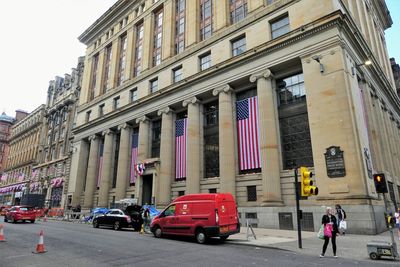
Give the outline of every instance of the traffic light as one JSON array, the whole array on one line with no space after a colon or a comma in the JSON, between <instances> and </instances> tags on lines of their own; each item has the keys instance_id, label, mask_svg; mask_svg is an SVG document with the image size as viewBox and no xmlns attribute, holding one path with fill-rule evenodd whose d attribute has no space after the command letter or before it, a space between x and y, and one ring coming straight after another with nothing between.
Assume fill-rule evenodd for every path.
<instances>
[{"instance_id":1,"label":"traffic light","mask_svg":"<svg viewBox=\"0 0 400 267\"><path fill-rule=\"evenodd\" d=\"M375 174L373 175L374 179L375 186L377 193L388 193L387 182L386 184L385 174L383 173L378 173L380 174Z\"/></svg>"},{"instance_id":2,"label":"traffic light","mask_svg":"<svg viewBox=\"0 0 400 267\"><path fill-rule=\"evenodd\" d=\"M300 167L301 179L301 196L307 196L318 195L318 187L314 186L313 185L313 181L311 180L312 174L306 167Z\"/></svg>"}]
</instances>

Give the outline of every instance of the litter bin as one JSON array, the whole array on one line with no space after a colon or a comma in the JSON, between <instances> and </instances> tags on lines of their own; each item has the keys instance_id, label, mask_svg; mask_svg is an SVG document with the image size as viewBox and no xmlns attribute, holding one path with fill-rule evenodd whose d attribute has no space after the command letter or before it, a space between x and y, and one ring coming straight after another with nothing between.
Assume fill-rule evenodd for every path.
<instances>
[{"instance_id":1,"label":"litter bin","mask_svg":"<svg viewBox=\"0 0 400 267\"><path fill-rule=\"evenodd\" d=\"M397 256L396 253L397 250L394 247L392 243L381 241L372 241L368 243L367 244L367 248L369 257L374 260L380 259L381 256L393 257L394 258Z\"/></svg>"}]
</instances>

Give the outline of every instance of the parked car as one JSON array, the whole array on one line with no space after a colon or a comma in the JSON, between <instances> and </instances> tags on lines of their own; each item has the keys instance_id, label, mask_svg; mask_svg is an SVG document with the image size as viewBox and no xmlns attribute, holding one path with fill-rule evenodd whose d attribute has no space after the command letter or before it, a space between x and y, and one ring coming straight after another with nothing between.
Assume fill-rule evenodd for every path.
<instances>
[{"instance_id":1,"label":"parked car","mask_svg":"<svg viewBox=\"0 0 400 267\"><path fill-rule=\"evenodd\" d=\"M29 221L34 224L36 217L36 213L33 206L22 205L20 206L14 206L9 209L6 213L4 218L4 222L12 222L14 223L18 221Z\"/></svg>"},{"instance_id":2,"label":"parked car","mask_svg":"<svg viewBox=\"0 0 400 267\"><path fill-rule=\"evenodd\" d=\"M116 230L120 230L122 228L127 228L132 227L131 221L131 217L128 215L123 211L119 209L111 209L105 214L98 214L93 220L93 227L95 228L99 228L99 226L106 226L113 227L115 231Z\"/></svg>"},{"instance_id":3,"label":"parked car","mask_svg":"<svg viewBox=\"0 0 400 267\"><path fill-rule=\"evenodd\" d=\"M151 224L151 230L155 237L159 238L164 234L188 236L194 236L199 244L204 244L209 237L218 237L225 241L230 235L239 233L240 227L236 205L233 196L228 193L216 193L214 194L190 194L179 197L168 206L157 216L153 220Z\"/></svg>"},{"instance_id":4,"label":"parked car","mask_svg":"<svg viewBox=\"0 0 400 267\"><path fill-rule=\"evenodd\" d=\"M130 205L132 206L127 206L125 210L125 213L131 217L131 224L135 231L139 231L140 230L143 223L142 212L142 207L139 205Z\"/></svg>"}]
</instances>

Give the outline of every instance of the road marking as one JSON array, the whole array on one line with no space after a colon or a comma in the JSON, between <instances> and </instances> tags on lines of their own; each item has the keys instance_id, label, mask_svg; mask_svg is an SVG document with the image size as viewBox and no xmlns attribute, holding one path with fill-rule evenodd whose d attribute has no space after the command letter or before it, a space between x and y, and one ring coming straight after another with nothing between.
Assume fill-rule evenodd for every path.
<instances>
[{"instance_id":1,"label":"road marking","mask_svg":"<svg viewBox=\"0 0 400 267\"><path fill-rule=\"evenodd\" d=\"M5 257L5 259L9 259L18 258L22 257L31 256L31 254L26 254L24 255L17 255Z\"/></svg>"}]
</instances>

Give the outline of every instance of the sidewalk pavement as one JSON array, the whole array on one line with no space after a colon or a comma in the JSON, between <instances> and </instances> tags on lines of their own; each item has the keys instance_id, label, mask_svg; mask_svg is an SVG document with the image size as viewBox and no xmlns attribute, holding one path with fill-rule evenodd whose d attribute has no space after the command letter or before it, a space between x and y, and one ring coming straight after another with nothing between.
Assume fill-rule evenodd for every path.
<instances>
[{"instance_id":1,"label":"sidewalk pavement","mask_svg":"<svg viewBox=\"0 0 400 267\"><path fill-rule=\"evenodd\" d=\"M246 234L246 227L241 227L241 232L229 237L226 242L242 245L282 249L304 254L315 255L317 258L321 253L324 241L318 238L316 232L308 232L302 231L302 249L298 249L298 244L297 231L259 228L253 228L257 239L255 239L251 235L247 241ZM337 255L342 258L346 258L356 260L370 260L369 256L367 252L367 243L371 241L380 241L391 242L390 232L388 231L378 235L362 235L348 234L339 236L336 238L337 248ZM329 257L333 256L331 241L324 256ZM395 240L397 244L398 251L400 252L400 242L396 230L394 230ZM383 257L388 259L388 257Z\"/></svg>"}]
</instances>

